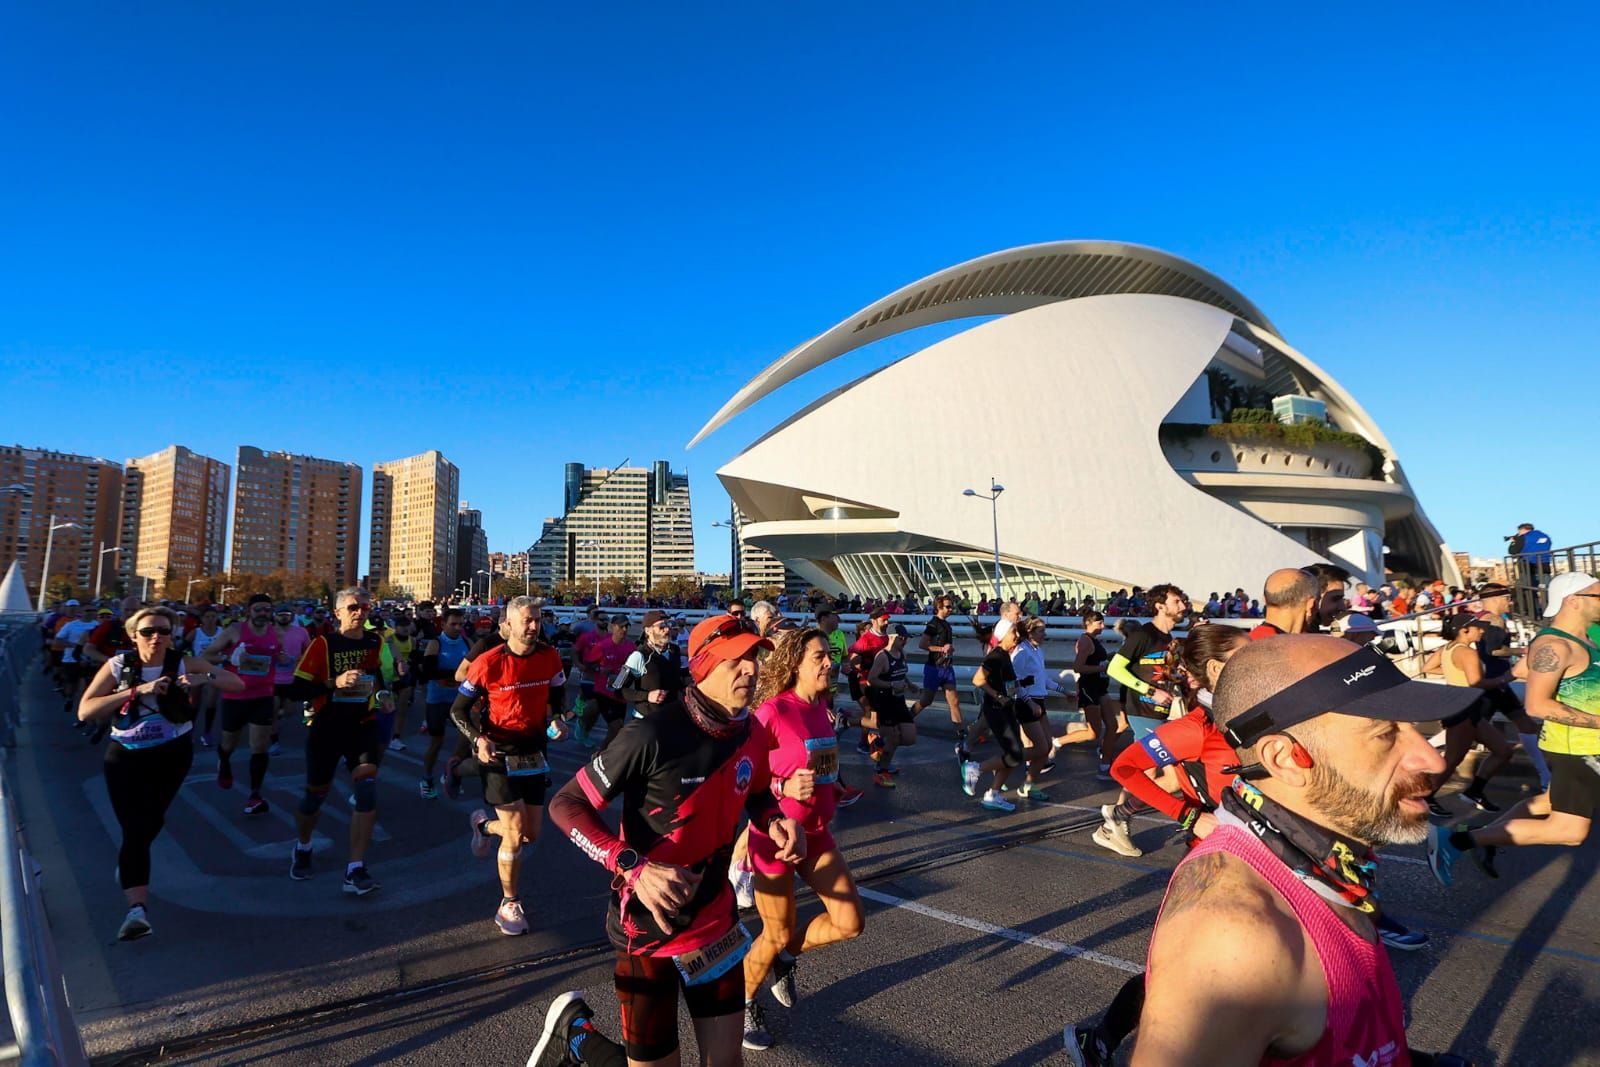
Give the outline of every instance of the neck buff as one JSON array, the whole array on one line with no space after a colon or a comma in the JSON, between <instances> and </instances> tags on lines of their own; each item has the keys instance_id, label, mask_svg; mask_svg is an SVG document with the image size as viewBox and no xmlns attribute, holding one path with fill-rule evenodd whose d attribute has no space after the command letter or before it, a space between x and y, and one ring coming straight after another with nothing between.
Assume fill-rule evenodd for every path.
<instances>
[{"instance_id":1,"label":"neck buff","mask_svg":"<svg viewBox=\"0 0 1600 1067\"><path fill-rule=\"evenodd\" d=\"M689 685L683 690L683 702L691 718L700 729L713 738L722 739L730 738L747 727L749 716L748 709L739 709L736 713L732 713L702 693L697 686Z\"/></svg>"},{"instance_id":2,"label":"neck buff","mask_svg":"<svg viewBox=\"0 0 1600 1067\"><path fill-rule=\"evenodd\" d=\"M1329 902L1375 916L1379 909L1373 885L1377 867L1376 856L1371 848L1321 826L1271 800L1257 788L1242 779L1236 779L1223 796L1219 816L1232 816L1227 820L1242 825L1311 888Z\"/></svg>"}]
</instances>

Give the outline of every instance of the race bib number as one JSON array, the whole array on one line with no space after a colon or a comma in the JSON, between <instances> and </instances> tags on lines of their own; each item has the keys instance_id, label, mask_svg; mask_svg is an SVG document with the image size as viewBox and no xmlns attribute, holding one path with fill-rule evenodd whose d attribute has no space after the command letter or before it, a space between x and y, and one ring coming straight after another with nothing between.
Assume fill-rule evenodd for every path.
<instances>
[{"instance_id":1,"label":"race bib number","mask_svg":"<svg viewBox=\"0 0 1600 1067\"><path fill-rule=\"evenodd\" d=\"M808 738L805 743L808 755L807 768L814 772L816 785L831 784L838 780L839 761L838 742L836 737Z\"/></svg>"},{"instance_id":2,"label":"race bib number","mask_svg":"<svg viewBox=\"0 0 1600 1067\"><path fill-rule=\"evenodd\" d=\"M376 676L369 674L362 674L355 685L348 688L336 690L333 699L342 702L358 702L365 703L369 702L376 688Z\"/></svg>"},{"instance_id":3,"label":"race bib number","mask_svg":"<svg viewBox=\"0 0 1600 1067\"><path fill-rule=\"evenodd\" d=\"M237 660L237 673L243 676L264 677L273 671L273 658L269 655L264 655L245 652L241 652Z\"/></svg>"},{"instance_id":4,"label":"race bib number","mask_svg":"<svg viewBox=\"0 0 1600 1067\"><path fill-rule=\"evenodd\" d=\"M751 935L742 923L737 923L731 930L716 941L700 949L672 958L686 985L693 986L713 981L741 962L747 953L752 943Z\"/></svg>"},{"instance_id":5,"label":"race bib number","mask_svg":"<svg viewBox=\"0 0 1600 1067\"><path fill-rule=\"evenodd\" d=\"M506 767L506 774L510 777L521 777L548 774L548 767L543 753L534 753L527 755L513 755L509 754L505 757Z\"/></svg>"}]
</instances>

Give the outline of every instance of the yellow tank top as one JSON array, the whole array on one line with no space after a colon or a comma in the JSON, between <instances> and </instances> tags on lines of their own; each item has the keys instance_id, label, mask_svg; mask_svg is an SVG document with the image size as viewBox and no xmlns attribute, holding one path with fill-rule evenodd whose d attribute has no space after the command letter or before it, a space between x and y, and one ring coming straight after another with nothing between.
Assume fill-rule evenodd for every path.
<instances>
[{"instance_id":1,"label":"yellow tank top","mask_svg":"<svg viewBox=\"0 0 1600 1067\"><path fill-rule=\"evenodd\" d=\"M1596 649L1581 639L1556 629L1548 627L1540 631L1539 637L1547 634L1560 637L1571 642L1584 652L1588 659L1587 667L1579 674L1564 678L1557 684L1556 699L1571 708L1592 714L1600 714L1600 661L1596 657ZM1575 755L1600 755L1600 729L1578 727L1547 721L1541 727L1539 747L1547 752Z\"/></svg>"},{"instance_id":2,"label":"yellow tank top","mask_svg":"<svg viewBox=\"0 0 1600 1067\"><path fill-rule=\"evenodd\" d=\"M1466 648L1471 654L1476 655L1475 650L1470 645L1453 643L1445 647L1441 658L1444 677L1447 685L1465 687L1471 684L1463 670L1454 664L1454 654L1456 650Z\"/></svg>"}]
</instances>

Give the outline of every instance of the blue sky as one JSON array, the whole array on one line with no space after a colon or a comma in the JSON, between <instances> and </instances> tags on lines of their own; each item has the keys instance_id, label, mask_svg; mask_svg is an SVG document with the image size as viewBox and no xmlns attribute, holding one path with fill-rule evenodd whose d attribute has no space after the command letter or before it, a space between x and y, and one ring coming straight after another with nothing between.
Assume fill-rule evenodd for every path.
<instances>
[{"instance_id":1,"label":"blue sky","mask_svg":"<svg viewBox=\"0 0 1600 1067\"><path fill-rule=\"evenodd\" d=\"M1013 245L1063 238L1109 238L1155 245L1212 269L1257 303L1291 342L1341 380L1389 433L1429 513L1453 546L1486 555L1524 518L1565 544L1600 538L1594 351L1600 325L1600 208L1594 16L1580 6L1516 18L1503 7L1288 9L1146 5L1129 14L1052 5L574 6L35 4L12 12L0 46L0 363L13 397L0 439L125 459L176 441L231 462L240 442L371 464L437 447L462 468L462 494L484 510L493 549L522 547L560 504L562 463L667 460L691 473L701 566L725 569L728 543L709 523L727 514L715 469L790 410L929 338L886 341L795 382L686 454L683 445L729 395L776 356L894 288L952 263ZM999 387L889 415L908 442L958 410L957 431L1074 414L1071 397L1007 401Z\"/></svg>"}]
</instances>

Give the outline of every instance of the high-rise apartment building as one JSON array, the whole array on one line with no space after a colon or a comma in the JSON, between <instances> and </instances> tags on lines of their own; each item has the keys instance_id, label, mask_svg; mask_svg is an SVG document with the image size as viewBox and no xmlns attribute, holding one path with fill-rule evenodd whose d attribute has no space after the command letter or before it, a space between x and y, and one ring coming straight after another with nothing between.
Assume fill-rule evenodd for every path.
<instances>
[{"instance_id":1,"label":"high-rise apartment building","mask_svg":"<svg viewBox=\"0 0 1600 1067\"><path fill-rule=\"evenodd\" d=\"M457 565L459 470L435 449L420 455L374 465L369 553L369 574L374 584L388 583L418 597L438 597L447 594L455 586Z\"/></svg>"},{"instance_id":2,"label":"high-rise apartment building","mask_svg":"<svg viewBox=\"0 0 1600 1067\"><path fill-rule=\"evenodd\" d=\"M466 581L483 587L481 571L503 574L505 569L493 567L487 545L487 535L482 523L481 511L470 507L467 501L462 501L457 515L457 551L456 582Z\"/></svg>"},{"instance_id":3,"label":"high-rise apartment building","mask_svg":"<svg viewBox=\"0 0 1600 1067\"><path fill-rule=\"evenodd\" d=\"M549 587L562 580L626 579L644 591L666 577L692 578L695 572L689 483L687 474L673 473L666 461L656 461L651 467L589 468L569 462L564 471L565 513L560 519L546 519L539 540L529 549L528 564L532 580Z\"/></svg>"},{"instance_id":4,"label":"high-rise apartment building","mask_svg":"<svg viewBox=\"0 0 1600 1067\"><path fill-rule=\"evenodd\" d=\"M358 571L358 534L361 516L362 472L359 465L285 452L273 452L242 445L237 454L233 536L229 570L233 573L270 574L277 571L326 582L335 589L355 585Z\"/></svg>"},{"instance_id":5,"label":"high-rise apartment building","mask_svg":"<svg viewBox=\"0 0 1600 1067\"><path fill-rule=\"evenodd\" d=\"M230 466L177 444L159 452L126 461L119 540L121 551L115 567L125 580L148 577L153 583L218 575L224 570Z\"/></svg>"},{"instance_id":6,"label":"high-rise apartment building","mask_svg":"<svg viewBox=\"0 0 1600 1067\"><path fill-rule=\"evenodd\" d=\"M94 592L97 564L104 584L116 582L114 555L103 550L118 547L124 471L108 459L17 446L0 446L0 561L20 560L31 595L36 596L42 579L59 575L69 578L80 591ZM50 555L50 576L43 575L47 547ZM59 528L50 536L52 521Z\"/></svg>"},{"instance_id":7,"label":"high-rise apartment building","mask_svg":"<svg viewBox=\"0 0 1600 1067\"><path fill-rule=\"evenodd\" d=\"M747 520L736 505L732 508L731 529L733 572L731 578L732 585L736 592L786 587L786 569L781 561L769 552L745 541L741 533Z\"/></svg>"}]
</instances>

